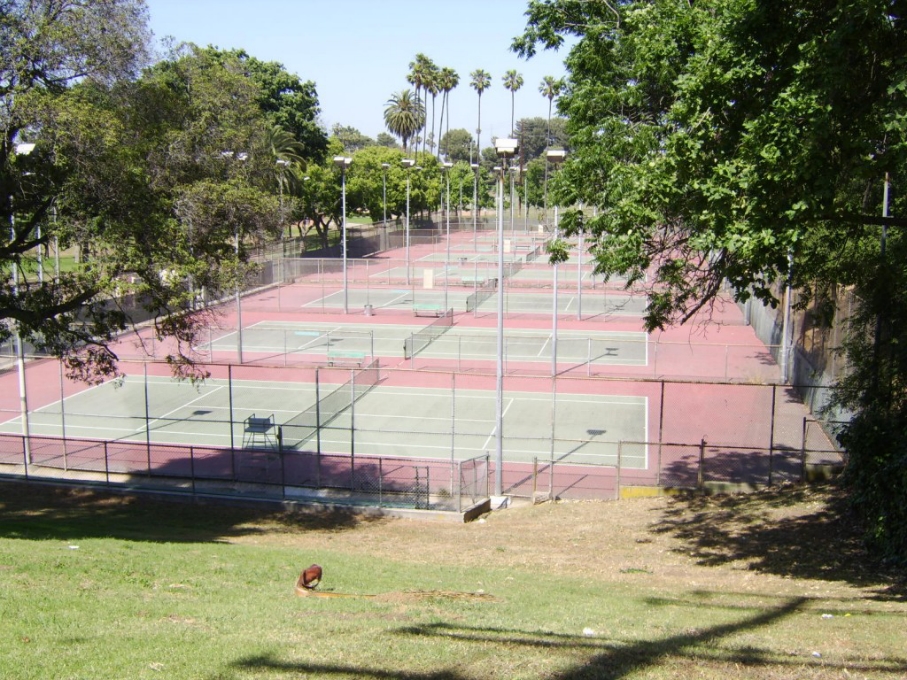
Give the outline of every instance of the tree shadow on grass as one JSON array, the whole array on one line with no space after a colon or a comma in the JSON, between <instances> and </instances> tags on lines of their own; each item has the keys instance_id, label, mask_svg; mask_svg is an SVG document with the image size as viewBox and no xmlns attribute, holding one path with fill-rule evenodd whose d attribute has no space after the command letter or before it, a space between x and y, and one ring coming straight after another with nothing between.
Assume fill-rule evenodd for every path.
<instances>
[{"instance_id":1,"label":"tree shadow on grass","mask_svg":"<svg viewBox=\"0 0 907 680\"><path fill-rule=\"evenodd\" d=\"M558 680L618 680L648 668L676 666L680 662L694 664L700 669L710 666L718 670L736 666L795 670L817 662L810 656L789 656L770 649L747 647L722 649L715 643L721 639L774 624L796 613L809 603L809 598L786 598L779 606L761 610L756 614L735 622L708 627L652 640L617 641L604 638L531 631L439 623L406 627L395 632L399 635L474 643L487 650L494 646L574 651L582 648L591 655L589 659L552 676ZM468 676L450 669L421 673L389 669L327 664L312 664L283 661L270 656L257 656L236 661L234 667L260 674L296 674L323 677L339 676L372 679L399 678L403 680L467 680ZM896 658L873 661L855 660L846 664L846 671L900 674L907 672L907 659ZM822 670L844 672L845 664L836 665L823 659Z\"/></svg>"},{"instance_id":2,"label":"tree shadow on grass","mask_svg":"<svg viewBox=\"0 0 907 680\"><path fill-rule=\"evenodd\" d=\"M876 599L907 599L907 584L901 575L886 569L868 553L863 542L861 529L849 510L844 492L834 484L817 487L803 486L775 488L752 494L705 496L690 494L672 499L662 518L653 525L652 532L671 535L685 543L678 551L693 556L701 565L713 566L744 560L752 570L786 577L845 582L856 586L874 589ZM786 508L795 506L809 511L785 512Z\"/></svg>"},{"instance_id":3,"label":"tree shadow on grass","mask_svg":"<svg viewBox=\"0 0 907 680\"><path fill-rule=\"evenodd\" d=\"M0 486L0 512L4 520L0 524L0 538L14 538L34 540L71 540L96 537L106 537L137 541L188 542L221 541L236 537L268 533L281 525L292 530L347 531L366 523L386 521L379 517L338 509L305 509L286 510L281 508L235 506L235 499L230 503L199 503L188 497L176 497L170 501L146 496L119 494L108 491L45 485L33 483L3 482Z\"/></svg>"}]
</instances>

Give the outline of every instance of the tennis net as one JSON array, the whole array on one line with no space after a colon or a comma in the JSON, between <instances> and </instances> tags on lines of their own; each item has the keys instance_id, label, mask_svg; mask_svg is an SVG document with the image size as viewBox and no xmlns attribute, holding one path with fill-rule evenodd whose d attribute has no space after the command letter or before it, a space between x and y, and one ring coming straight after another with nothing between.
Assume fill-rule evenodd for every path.
<instances>
[{"instance_id":1,"label":"tennis net","mask_svg":"<svg viewBox=\"0 0 907 680\"><path fill-rule=\"evenodd\" d=\"M497 287L497 279L491 279L488 283L477 289L476 292L468 296L466 300L466 312L474 312L482 304L493 296Z\"/></svg>"},{"instance_id":2,"label":"tennis net","mask_svg":"<svg viewBox=\"0 0 907 680\"><path fill-rule=\"evenodd\" d=\"M380 382L380 371L378 361L376 360L362 369L354 372L349 381L330 391L325 397L318 397L315 404L287 421L281 427L281 440L284 448L298 448L313 437L319 429L325 427L347 410Z\"/></svg>"},{"instance_id":3,"label":"tennis net","mask_svg":"<svg viewBox=\"0 0 907 680\"><path fill-rule=\"evenodd\" d=\"M405 340L404 347L404 359L411 359L433 342L436 339L448 331L453 324L453 309L450 309L445 312L435 321L422 330L412 334Z\"/></svg>"}]
</instances>

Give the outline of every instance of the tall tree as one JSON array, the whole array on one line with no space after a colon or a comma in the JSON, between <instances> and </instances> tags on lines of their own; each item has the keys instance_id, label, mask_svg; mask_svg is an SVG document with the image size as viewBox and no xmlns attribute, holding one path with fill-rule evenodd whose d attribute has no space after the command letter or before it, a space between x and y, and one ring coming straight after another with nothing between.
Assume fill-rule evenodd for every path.
<instances>
[{"instance_id":1,"label":"tall tree","mask_svg":"<svg viewBox=\"0 0 907 680\"><path fill-rule=\"evenodd\" d=\"M435 148L438 137L435 134L435 121L436 99L441 90L440 85L440 71L431 63L425 85L426 92L432 96L432 127L430 133L426 136L432 153L435 153ZM437 153L439 156L439 147Z\"/></svg>"},{"instance_id":2,"label":"tall tree","mask_svg":"<svg viewBox=\"0 0 907 680\"><path fill-rule=\"evenodd\" d=\"M505 89L511 92L512 107L511 124L511 135L515 135L516 131L515 124L515 93L521 88L524 83L523 77L515 70L508 70L502 78Z\"/></svg>"},{"instance_id":3,"label":"tall tree","mask_svg":"<svg viewBox=\"0 0 907 680\"><path fill-rule=\"evenodd\" d=\"M477 69L470 74L471 79L470 86L477 92L478 98L478 115L476 133L477 151L481 154L481 99L483 92L491 85L491 78L490 74L482 69Z\"/></svg>"},{"instance_id":4,"label":"tall tree","mask_svg":"<svg viewBox=\"0 0 907 680\"><path fill-rule=\"evenodd\" d=\"M440 70L439 84L443 93L442 104L442 112L441 127L446 119L447 124L447 133L449 133L449 93L459 85L459 75L451 68L445 67ZM448 157L450 154L449 148L445 147L445 153Z\"/></svg>"},{"instance_id":5,"label":"tall tree","mask_svg":"<svg viewBox=\"0 0 907 680\"><path fill-rule=\"evenodd\" d=\"M327 148L327 137L318 120L320 109L315 84L311 81L302 82L297 75L289 73L281 63L261 61L243 50L220 50L214 47L208 47L198 51L222 63L229 62L238 65L242 72L258 86L259 92L257 99L260 109L270 121L292 134L302 146L301 154L305 159L322 160Z\"/></svg>"},{"instance_id":6,"label":"tall tree","mask_svg":"<svg viewBox=\"0 0 907 680\"><path fill-rule=\"evenodd\" d=\"M423 53L417 53L413 61L409 63L410 72L407 76L408 82L414 86L416 94L416 100L423 111L427 111L427 86L432 77L432 73L436 68L433 62L428 56ZM419 129L422 133L423 152L427 135L425 127L427 122L427 117L423 116Z\"/></svg>"},{"instance_id":7,"label":"tall tree","mask_svg":"<svg viewBox=\"0 0 907 680\"><path fill-rule=\"evenodd\" d=\"M563 88L564 84L563 79L557 79L552 76L545 76L542 81L539 87L539 91L544 97L548 99L549 104L548 111L548 131L546 141L546 146L551 144L551 138L550 125L552 114L553 100L557 98Z\"/></svg>"},{"instance_id":8,"label":"tall tree","mask_svg":"<svg viewBox=\"0 0 907 680\"><path fill-rule=\"evenodd\" d=\"M887 251L881 257L879 225L906 227L907 219L878 217L885 177L902 179L907 151L907 28L900 7L884 0L860 2L668 2L589 3L573 0L531 1L527 29L512 46L528 57L539 43L556 49L568 34L579 38L568 59L569 79L558 108L567 115L574 149L561 175L574 198L602 208L591 220L572 212L564 223L594 233L597 266L606 273L620 272L648 286L647 328L653 329L690 319L713 304L726 282L739 302L753 297L776 306L778 286L790 281L809 301L842 286L853 286L861 303L847 344L853 369L837 390L838 401L855 415L843 436L849 451L848 473L854 500L869 523L870 537L895 557L907 561L907 510L901 500L907 492L907 357L901 343L907 311L904 263L907 245L901 229L886 235ZM896 213L907 208L901 195L891 205Z\"/></svg>"},{"instance_id":9,"label":"tall tree","mask_svg":"<svg viewBox=\"0 0 907 680\"><path fill-rule=\"evenodd\" d=\"M422 126L425 117L423 108L420 102L412 97L412 92L407 89L398 93L394 93L388 101L384 113L385 124L389 132L400 138L404 149L404 153L408 152L408 142Z\"/></svg>"},{"instance_id":10,"label":"tall tree","mask_svg":"<svg viewBox=\"0 0 907 680\"><path fill-rule=\"evenodd\" d=\"M5 275L0 286L0 340L7 340L16 330L23 338L64 358L73 374L89 376L115 371L115 357L105 345L127 323L120 311L103 303L104 277L75 271L41 281L32 276L28 261L35 249L44 249L55 237L67 242L62 219L55 225L46 220L53 206L62 207L61 190L81 165L83 181L97 187L110 187L108 180L129 182L119 171L123 155L106 145L94 147L93 153L81 158L63 157L64 145L58 141L64 115L71 126L91 120L95 128L81 127L82 139L95 141L118 138L122 125L113 110L98 111L87 92L90 86L102 92L110 85L133 78L148 56L147 10L140 0L114 0L104 3L72 3L59 0L6 1L0 5L0 220L11 228L0 230L0 270L17 272L16 278ZM117 205L115 192L111 191L95 207L95 213L114 207L127 212L129 200ZM104 226L83 224L79 237L89 241ZM83 98L67 96L72 87L81 81ZM101 133L107 123L111 128Z\"/></svg>"}]
</instances>

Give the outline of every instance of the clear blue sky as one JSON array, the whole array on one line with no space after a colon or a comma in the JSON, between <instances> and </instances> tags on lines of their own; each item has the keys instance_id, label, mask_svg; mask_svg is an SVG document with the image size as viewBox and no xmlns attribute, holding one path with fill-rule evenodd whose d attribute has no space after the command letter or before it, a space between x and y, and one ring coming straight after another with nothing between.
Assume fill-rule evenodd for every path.
<instances>
[{"instance_id":1,"label":"clear blue sky","mask_svg":"<svg viewBox=\"0 0 907 680\"><path fill-rule=\"evenodd\" d=\"M515 95L515 117L547 117L548 101L538 92L543 76L563 77L565 52L542 52L527 61L508 50L513 38L524 31L526 0L146 0L156 40L171 36L178 42L192 42L202 46L213 45L224 49L241 48L260 60L281 62L288 71L316 84L321 110L321 121L328 130L336 123L351 126L373 138L384 129L382 113L391 94L411 87L405 79L416 53L423 52L440 67L452 67L460 76L459 86L450 94L450 127L476 131L478 100L476 93L469 85L471 71L481 68L490 73L493 83L482 95L482 146L488 146L492 137L510 134L511 96L501 82L505 71L514 69L524 76L524 85Z\"/></svg>"}]
</instances>

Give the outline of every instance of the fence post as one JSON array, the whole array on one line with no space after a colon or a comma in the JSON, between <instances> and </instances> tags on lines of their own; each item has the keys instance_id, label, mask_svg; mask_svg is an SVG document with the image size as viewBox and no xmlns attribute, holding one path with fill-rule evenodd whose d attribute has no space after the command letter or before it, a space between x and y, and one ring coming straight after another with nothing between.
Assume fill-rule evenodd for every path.
<instances>
[{"instance_id":1,"label":"fence post","mask_svg":"<svg viewBox=\"0 0 907 680\"><path fill-rule=\"evenodd\" d=\"M25 476L26 480L30 479L29 478L29 448L27 444L25 435L20 437L22 445L23 460Z\"/></svg>"},{"instance_id":2,"label":"fence post","mask_svg":"<svg viewBox=\"0 0 907 680\"><path fill-rule=\"evenodd\" d=\"M768 482L768 486L772 486L773 480L774 448L775 415L776 407L776 401L777 385L773 385L772 390L771 413L770 424L769 461Z\"/></svg>"},{"instance_id":3,"label":"fence post","mask_svg":"<svg viewBox=\"0 0 907 680\"><path fill-rule=\"evenodd\" d=\"M801 447L800 456L801 462L800 479L801 483L806 481L806 449L808 434L808 417L804 415L803 420L801 434Z\"/></svg>"},{"instance_id":4,"label":"fence post","mask_svg":"<svg viewBox=\"0 0 907 680\"><path fill-rule=\"evenodd\" d=\"M151 454L150 431L150 415L149 394L148 381L147 362L143 362L144 386L145 423L146 443L146 450L147 472L150 478L151 472Z\"/></svg>"},{"instance_id":5,"label":"fence post","mask_svg":"<svg viewBox=\"0 0 907 680\"><path fill-rule=\"evenodd\" d=\"M538 458L533 456L532 488L532 498L535 503L535 499L537 490L538 466Z\"/></svg>"},{"instance_id":6,"label":"fence post","mask_svg":"<svg viewBox=\"0 0 907 680\"><path fill-rule=\"evenodd\" d=\"M194 466L194 447L190 445L189 449L190 459L190 470L191 486L192 494L195 495L196 493L196 480Z\"/></svg>"},{"instance_id":7,"label":"fence post","mask_svg":"<svg viewBox=\"0 0 907 680\"><path fill-rule=\"evenodd\" d=\"M702 438L699 447L699 461L697 481L697 490L702 491L704 487L704 453L706 445L706 440Z\"/></svg>"},{"instance_id":8,"label":"fence post","mask_svg":"<svg viewBox=\"0 0 907 680\"><path fill-rule=\"evenodd\" d=\"M378 508L382 507L383 499L383 459L379 457L378 460L379 471L378 480Z\"/></svg>"},{"instance_id":9,"label":"fence post","mask_svg":"<svg viewBox=\"0 0 907 680\"><path fill-rule=\"evenodd\" d=\"M104 440L103 444L103 448L105 467L105 482L108 486L110 483L109 457L108 452L108 442Z\"/></svg>"},{"instance_id":10,"label":"fence post","mask_svg":"<svg viewBox=\"0 0 907 680\"><path fill-rule=\"evenodd\" d=\"M665 381L661 380L660 388L659 428L658 435L658 463L656 473L656 488L661 486L660 480L662 468L663 438L665 403Z\"/></svg>"},{"instance_id":11,"label":"fence post","mask_svg":"<svg viewBox=\"0 0 907 680\"><path fill-rule=\"evenodd\" d=\"M618 440L618 446L617 465L616 474L616 478L615 501L620 499L622 460L622 452L623 440Z\"/></svg>"},{"instance_id":12,"label":"fence post","mask_svg":"<svg viewBox=\"0 0 907 680\"><path fill-rule=\"evenodd\" d=\"M455 486L457 494L457 512L460 513L462 512L462 461L457 461L456 468L457 480Z\"/></svg>"},{"instance_id":13,"label":"fence post","mask_svg":"<svg viewBox=\"0 0 907 680\"><path fill-rule=\"evenodd\" d=\"M591 372L592 350L592 338L590 337L587 342L587 377L591 377Z\"/></svg>"},{"instance_id":14,"label":"fence post","mask_svg":"<svg viewBox=\"0 0 907 680\"><path fill-rule=\"evenodd\" d=\"M229 414L229 430L230 438L231 460L231 474L234 480L236 479L235 448L234 417L234 409L232 371L232 364L228 364L228 392Z\"/></svg>"}]
</instances>

